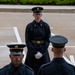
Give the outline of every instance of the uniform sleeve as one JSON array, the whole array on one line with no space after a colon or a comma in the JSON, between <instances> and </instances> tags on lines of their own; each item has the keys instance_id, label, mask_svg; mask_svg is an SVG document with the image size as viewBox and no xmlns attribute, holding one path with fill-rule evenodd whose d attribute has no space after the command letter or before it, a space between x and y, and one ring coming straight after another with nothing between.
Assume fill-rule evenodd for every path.
<instances>
[{"instance_id":1,"label":"uniform sleeve","mask_svg":"<svg viewBox=\"0 0 75 75\"><path fill-rule=\"evenodd\" d=\"M38 72L38 75L44 75L43 70L43 68L41 66Z\"/></svg>"},{"instance_id":2,"label":"uniform sleeve","mask_svg":"<svg viewBox=\"0 0 75 75\"><path fill-rule=\"evenodd\" d=\"M7 75L5 74L9 73L9 66L8 65L4 66L4 67L0 69L0 75Z\"/></svg>"},{"instance_id":3,"label":"uniform sleeve","mask_svg":"<svg viewBox=\"0 0 75 75\"><path fill-rule=\"evenodd\" d=\"M25 64L26 75L34 75L34 73L33 69L26 65Z\"/></svg>"},{"instance_id":4,"label":"uniform sleeve","mask_svg":"<svg viewBox=\"0 0 75 75\"><path fill-rule=\"evenodd\" d=\"M32 43L30 38L32 37L28 34L30 34L29 29L29 27L27 25L25 32L25 38L28 50L30 50L31 54L33 54L33 55L37 53L37 52L34 47Z\"/></svg>"},{"instance_id":5,"label":"uniform sleeve","mask_svg":"<svg viewBox=\"0 0 75 75\"><path fill-rule=\"evenodd\" d=\"M45 42L43 45L43 46L40 51L43 55L46 51L46 49L47 51L50 43L50 40L49 40L51 36L51 31L49 25L47 25L47 28L45 30L46 33Z\"/></svg>"}]
</instances>

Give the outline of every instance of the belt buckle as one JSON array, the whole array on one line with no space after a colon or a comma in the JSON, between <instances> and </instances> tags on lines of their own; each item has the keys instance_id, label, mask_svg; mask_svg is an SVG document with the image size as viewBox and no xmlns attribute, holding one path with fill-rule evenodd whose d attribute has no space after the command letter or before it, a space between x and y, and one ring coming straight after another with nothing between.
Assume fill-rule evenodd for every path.
<instances>
[{"instance_id":1,"label":"belt buckle","mask_svg":"<svg viewBox=\"0 0 75 75\"><path fill-rule=\"evenodd\" d=\"M38 44L40 44L40 41L37 41Z\"/></svg>"}]
</instances>

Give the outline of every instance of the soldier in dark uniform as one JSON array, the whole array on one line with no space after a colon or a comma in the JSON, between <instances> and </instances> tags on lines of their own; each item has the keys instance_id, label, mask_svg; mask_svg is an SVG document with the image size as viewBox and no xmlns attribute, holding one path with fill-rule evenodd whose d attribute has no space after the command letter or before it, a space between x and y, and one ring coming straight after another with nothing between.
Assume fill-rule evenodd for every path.
<instances>
[{"instance_id":1,"label":"soldier in dark uniform","mask_svg":"<svg viewBox=\"0 0 75 75\"><path fill-rule=\"evenodd\" d=\"M25 38L27 46L27 50L28 48L27 53L27 54L25 62L25 64L31 67L34 71L36 75L37 75L38 70L41 65L46 63L50 62L50 59L48 51L48 47L50 43L49 38L51 37L51 33L49 25L41 19L42 13L43 8L41 7L35 7L33 8L32 9L34 18L35 18L32 22L27 25L25 33Z\"/></svg>"},{"instance_id":2,"label":"soldier in dark uniform","mask_svg":"<svg viewBox=\"0 0 75 75\"><path fill-rule=\"evenodd\" d=\"M72 65L66 62L63 57L63 54L65 51L66 50L65 45L68 41L68 39L66 37L58 35L51 37L50 40L52 44L53 48L52 49L53 54L54 52L54 57L52 61L49 63L42 65L40 69L39 68L39 72L38 75L75 75L75 67Z\"/></svg>"},{"instance_id":3,"label":"soldier in dark uniform","mask_svg":"<svg viewBox=\"0 0 75 75\"><path fill-rule=\"evenodd\" d=\"M29 67L23 64L22 62L23 56L24 58L23 49L26 45L24 44L12 44L10 45L6 45L10 48L10 52L9 56L11 60L11 63L3 67L0 71L0 75L34 75L34 74L33 70Z\"/></svg>"}]
</instances>

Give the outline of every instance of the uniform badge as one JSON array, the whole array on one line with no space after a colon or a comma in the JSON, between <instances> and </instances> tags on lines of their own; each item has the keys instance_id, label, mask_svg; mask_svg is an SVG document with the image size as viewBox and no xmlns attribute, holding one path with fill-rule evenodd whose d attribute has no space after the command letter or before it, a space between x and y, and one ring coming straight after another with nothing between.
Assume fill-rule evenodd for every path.
<instances>
[{"instance_id":1,"label":"uniform badge","mask_svg":"<svg viewBox=\"0 0 75 75\"><path fill-rule=\"evenodd\" d=\"M36 9L39 10L39 8Z\"/></svg>"},{"instance_id":2,"label":"uniform badge","mask_svg":"<svg viewBox=\"0 0 75 75\"><path fill-rule=\"evenodd\" d=\"M18 48L18 46L15 46L15 48Z\"/></svg>"}]
</instances>

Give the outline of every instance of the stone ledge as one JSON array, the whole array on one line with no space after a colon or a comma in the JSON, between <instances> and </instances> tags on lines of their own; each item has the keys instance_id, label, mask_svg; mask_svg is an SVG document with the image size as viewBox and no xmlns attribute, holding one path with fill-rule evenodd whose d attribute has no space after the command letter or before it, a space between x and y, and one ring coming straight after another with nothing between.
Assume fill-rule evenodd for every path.
<instances>
[{"instance_id":1,"label":"stone ledge","mask_svg":"<svg viewBox=\"0 0 75 75\"><path fill-rule=\"evenodd\" d=\"M47 13L75 13L75 9L44 9L44 11L42 12ZM25 12L23 13L27 12L25 13L30 13L33 12L29 9L13 9L9 8L9 9L4 8L0 8L0 12Z\"/></svg>"}]
</instances>

